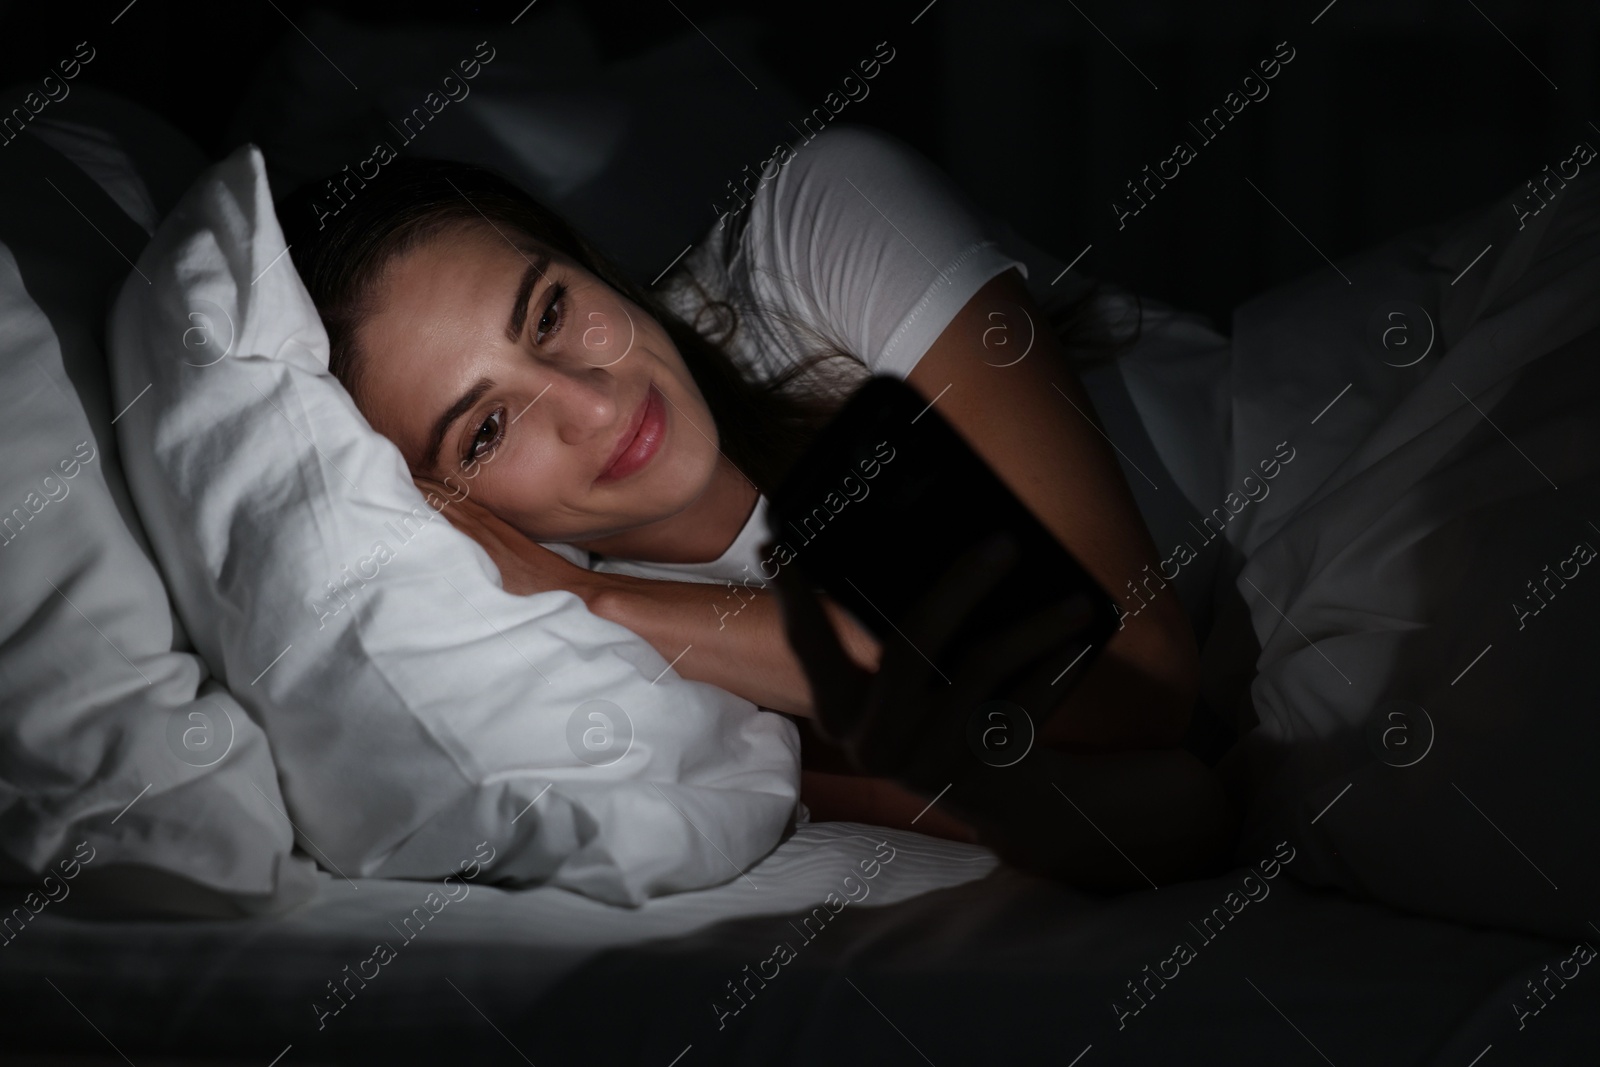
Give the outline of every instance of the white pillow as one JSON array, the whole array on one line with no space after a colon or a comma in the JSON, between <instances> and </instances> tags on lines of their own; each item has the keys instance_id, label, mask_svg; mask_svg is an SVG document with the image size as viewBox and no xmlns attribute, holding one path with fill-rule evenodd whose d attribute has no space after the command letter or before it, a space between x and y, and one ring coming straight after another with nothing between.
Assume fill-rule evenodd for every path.
<instances>
[{"instance_id":1,"label":"white pillow","mask_svg":"<svg viewBox=\"0 0 1600 1067\"><path fill-rule=\"evenodd\" d=\"M773 848L790 819L798 793L798 734L790 722L710 685L684 680L642 638L589 612L573 593L509 596L486 552L427 507L395 446L372 430L327 368L327 337L283 244L259 150L247 145L207 172L158 231L135 276L124 287L111 317L112 368L118 405L133 405L117 424L131 486L178 608L206 659L267 728L300 842L330 870L346 876L439 877L453 872L485 840L492 846L488 877L517 882L546 881L619 904L728 881ZM334 610L332 582L340 582L350 605Z\"/></svg>"},{"instance_id":2,"label":"white pillow","mask_svg":"<svg viewBox=\"0 0 1600 1067\"><path fill-rule=\"evenodd\" d=\"M107 296L130 270L118 249L136 252L146 236L106 190L53 149L26 135L6 146L0 186L0 426L6 462L0 465L0 727L0 874L35 891L16 895L0 920L0 943L23 935L34 914L68 895L125 911L215 915L278 909L303 901L314 891L314 869L292 856L293 843L265 736L189 650L129 503L118 463L101 340ZM145 189L114 136L99 141L96 174L108 176L110 189ZM135 217L153 217L156 208L146 201Z\"/></svg>"}]
</instances>

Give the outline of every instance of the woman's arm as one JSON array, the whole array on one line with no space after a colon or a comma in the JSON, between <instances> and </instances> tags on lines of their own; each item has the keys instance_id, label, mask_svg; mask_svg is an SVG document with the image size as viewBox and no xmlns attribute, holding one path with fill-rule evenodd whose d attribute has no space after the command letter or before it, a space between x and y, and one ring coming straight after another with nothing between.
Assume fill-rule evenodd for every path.
<instances>
[{"instance_id":1,"label":"woman's arm","mask_svg":"<svg viewBox=\"0 0 1600 1067\"><path fill-rule=\"evenodd\" d=\"M951 646L961 624L1019 562L1014 543L999 537L964 552L942 575L929 575L929 589L907 620L907 642L886 648L879 670L869 674L848 661L815 594L788 569L776 575L788 635L801 656L816 695L815 721L846 765L865 774L889 775L896 785L927 798L928 814L941 808L960 832L944 835L980 842L1020 868L1100 890L1138 888L1214 871L1227 860L1237 819L1217 776L1182 748L1090 753L1034 745L1001 761L971 730L974 711L995 698L1037 708L1049 693L1060 650L1086 627L1091 612L1082 596L1047 606L974 642ZM880 812L871 778L844 795L845 806L876 818L896 816L895 804ZM813 757L806 770L825 768L825 760ZM925 655L947 663L941 671Z\"/></svg>"},{"instance_id":2,"label":"woman's arm","mask_svg":"<svg viewBox=\"0 0 1600 1067\"><path fill-rule=\"evenodd\" d=\"M800 715L811 715L811 695L803 667L786 639L775 599L767 589L741 590L736 595L739 607L729 603L724 585L651 579L587 570L548 550L469 497L454 499L437 483L418 478L418 488L449 500L442 512L455 527L478 542L498 566L504 590L518 596L559 589L579 595L592 613L623 625L650 643L682 676L714 684L765 708ZM865 669L875 670L881 650L876 640L829 601L823 606L851 660Z\"/></svg>"},{"instance_id":3,"label":"woman's arm","mask_svg":"<svg viewBox=\"0 0 1600 1067\"><path fill-rule=\"evenodd\" d=\"M585 601L593 613L623 625L645 639L670 661L678 656L674 669L685 677L714 684L768 709L806 716L812 714L811 695L803 666L786 640L778 604L768 589L736 590L737 605L725 601L726 587L703 583L655 580L615 574L584 572L590 576L580 580ZM852 661L875 671L881 650L877 641L828 600L823 605Z\"/></svg>"},{"instance_id":4,"label":"woman's arm","mask_svg":"<svg viewBox=\"0 0 1600 1067\"><path fill-rule=\"evenodd\" d=\"M1014 268L989 281L964 307L907 377L908 383L929 399L1010 487L1127 612L1137 608L1127 589L1157 571L1158 556L1112 448L1093 419L1093 409L1060 343ZM1039 733L1041 742L1112 749L1168 747L1182 739L1197 691L1198 656L1193 633L1175 595L1169 591L1155 598L1111 638L1099 658ZM1017 362L1030 337L1033 348Z\"/></svg>"}]
</instances>

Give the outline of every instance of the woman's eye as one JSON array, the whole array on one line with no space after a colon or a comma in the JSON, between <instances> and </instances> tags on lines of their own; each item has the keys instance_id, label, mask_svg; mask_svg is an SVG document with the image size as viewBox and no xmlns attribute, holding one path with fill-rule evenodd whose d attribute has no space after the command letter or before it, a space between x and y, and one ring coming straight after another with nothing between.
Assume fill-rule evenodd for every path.
<instances>
[{"instance_id":1,"label":"woman's eye","mask_svg":"<svg viewBox=\"0 0 1600 1067\"><path fill-rule=\"evenodd\" d=\"M561 309L566 290L564 285L557 283L552 286L550 299L536 326L535 335L535 343L541 343L550 335L558 330L561 320Z\"/></svg>"},{"instance_id":2,"label":"woman's eye","mask_svg":"<svg viewBox=\"0 0 1600 1067\"><path fill-rule=\"evenodd\" d=\"M501 420L504 412L496 410L482 424L470 442L467 459L468 461L480 459L499 442L501 435Z\"/></svg>"}]
</instances>

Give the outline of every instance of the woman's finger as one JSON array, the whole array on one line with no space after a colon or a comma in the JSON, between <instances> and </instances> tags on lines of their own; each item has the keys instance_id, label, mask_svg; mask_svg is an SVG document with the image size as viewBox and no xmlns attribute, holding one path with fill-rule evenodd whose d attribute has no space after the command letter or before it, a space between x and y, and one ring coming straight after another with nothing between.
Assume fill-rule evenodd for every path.
<instances>
[{"instance_id":1,"label":"woman's finger","mask_svg":"<svg viewBox=\"0 0 1600 1067\"><path fill-rule=\"evenodd\" d=\"M1016 624L973 644L956 658L952 668L953 675L959 679L953 697L957 703L979 704L998 695L1023 672L1051 669L1061 674L1072 661L1064 652L1076 653L1082 644L1074 640L1092 620L1092 607L1086 595L1078 594L1038 609Z\"/></svg>"},{"instance_id":2,"label":"woman's finger","mask_svg":"<svg viewBox=\"0 0 1600 1067\"><path fill-rule=\"evenodd\" d=\"M456 497L444 484L423 476L413 476L414 485L427 497L436 497L441 503L437 504L439 514L443 516L460 530L462 519L470 514L465 506L467 497ZM430 501L430 507L436 506Z\"/></svg>"},{"instance_id":3,"label":"woman's finger","mask_svg":"<svg viewBox=\"0 0 1600 1067\"><path fill-rule=\"evenodd\" d=\"M954 658L948 669L951 685L934 685L916 707L902 708L900 714L882 713L867 717L853 743L859 760L883 773L908 773L912 754L917 752L919 765L964 757L968 721L982 705L1007 693L1006 684L1043 661L1048 668L1059 671L1060 650L1070 646L1092 617L1088 599L1079 595L1037 610L1021 621L986 638ZM1020 704L1031 716L1041 709Z\"/></svg>"},{"instance_id":4,"label":"woman's finger","mask_svg":"<svg viewBox=\"0 0 1600 1067\"><path fill-rule=\"evenodd\" d=\"M937 662L954 634L970 613L1007 575L1018 559L1018 546L1008 533L1001 531L986 538L960 554L934 582L903 622L905 636L931 660Z\"/></svg>"},{"instance_id":5,"label":"woman's finger","mask_svg":"<svg viewBox=\"0 0 1600 1067\"><path fill-rule=\"evenodd\" d=\"M967 615L1000 583L1017 559L1016 545L1008 535L1000 532L962 553L919 601L895 636L887 639L879 671L870 683L862 725L871 727L871 736L859 736L850 750L863 766L878 773L893 773L925 727L934 706L949 695L945 691L953 684L948 672L937 665L938 658Z\"/></svg>"},{"instance_id":6,"label":"woman's finger","mask_svg":"<svg viewBox=\"0 0 1600 1067\"><path fill-rule=\"evenodd\" d=\"M861 711L866 672L857 667L844 650L817 596L791 568L782 567L775 577L775 586L789 642L804 667L812 692L814 718L823 735L830 740L842 741L855 731Z\"/></svg>"},{"instance_id":7,"label":"woman's finger","mask_svg":"<svg viewBox=\"0 0 1600 1067\"><path fill-rule=\"evenodd\" d=\"M424 495L433 494L444 500L447 506L454 501L454 496L444 484L425 476L419 476L413 475L413 481L416 486Z\"/></svg>"},{"instance_id":8,"label":"woman's finger","mask_svg":"<svg viewBox=\"0 0 1600 1067\"><path fill-rule=\"evenodd\" d=\"M1063 681L1064 670L1061 663L1047 660L1037 665L1019 681L1009 693L1009 699L1026 710L1036 732L1042 729L1044 722L1059 709L1070 689ZM1074 657L1084 649L1081 644L1070 655Z\"/></svg>"}]
</instances>

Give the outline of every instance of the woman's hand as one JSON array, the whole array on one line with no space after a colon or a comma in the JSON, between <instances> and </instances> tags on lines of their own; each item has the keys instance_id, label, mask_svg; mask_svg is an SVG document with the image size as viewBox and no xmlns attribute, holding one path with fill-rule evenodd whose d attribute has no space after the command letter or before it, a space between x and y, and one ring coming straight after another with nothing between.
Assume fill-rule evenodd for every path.
<instances>
[{"instance_id":1,"label":"woman's hand","mask_svg":"<svg viewBox=\"0 0 1600 1067\"><path fill-rule=\"evenodd\" d=\"M812 685L813 716L823 735L842 749L854 768L866 774L887 775L927 795L939 792L978 762L980 753L967 743L968 727L989 700L1004 699L1040 717L1060 699L1050 688L1059 674L1059 652L1092 621L1089 601L1080 595L1047 607L970 647L950 649L951 639L965 617L994 590L1016 562L1018 553L1011 539L999 536L964 553L934 584L909 617L905 639L882 650L877 673L866 671L841 647L822 602L790 568L777 577L786 630ZM945 662L948 675L933 664Z\"/></svg>"},{"instance_id":2,"label":"woman's hand","mask_svg":"<svg viewBox=\"0 0 1600 1067\"><path fill-rule=\"evenodd\" d=\"M426 494L436 494L447 501L442 512L455 528L470 537L485 549L499 570L505 591L518 596L554 590L573 591L588 601L591 590L598 585L592 571L575 565L536 542L469 496L456 499L442 484L417 476L414 483Z\"/></svg>"},{"instance_id":3,"label":"woman's hand","mask_svg":"<svg viewBox=\"0 0 1600 1067\"><path fill-rule=\"evenodd\" d=\"M976 832L977 840L1015 866L1095 890L1140 888L1208 871L1226 859L1236 818L1215 775L1182 749L1076 753L1035 745L1016 760L985 745L983 704L1000 698L1038 715L1060 700L1050 691L1058 674L1059 650L1090 622L1090 606L1081 596L1046 608L966 648L948 647L960 621L995 588L1017 559L1010 541L999 539L970 551L937 580L914 613L904 642L890 642L875 676L856 666L840 647L817 597L794 573L780 572L778 583L786 630L811 682L815 721L858 771L886 776L941 805ZM929 660L944 662L944 674Z\"/></svg>"}]
</instances>

